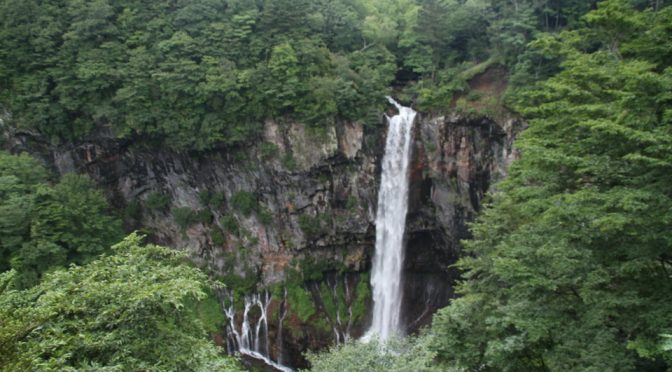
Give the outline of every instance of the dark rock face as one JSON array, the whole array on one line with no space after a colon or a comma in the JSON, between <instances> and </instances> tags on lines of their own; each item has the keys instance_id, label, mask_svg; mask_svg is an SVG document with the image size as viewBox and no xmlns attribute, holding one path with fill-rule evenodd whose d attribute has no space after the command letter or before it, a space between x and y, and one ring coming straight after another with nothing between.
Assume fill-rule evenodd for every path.
<instances>
[{"instance_id":1,"label":"dark rock face","mask_svg":"<svg viewBox=\"0 0 672 372\"><path fill-rule=\"evenodd\" d=\"M450 298L454 296L453 286L459 275L456 269L448 267L460 256L460 241L470 237L466 224L474 219L481 206L481 201L493 183L505 177L509 165L518 156L513 147L513 141L524 125L519 121L511 119L498 123L485 117L467 117L454 114L440 117L421 117L416 128L409 200L409 213L407 217L406 250L404 273L404 303L402 307L403 320L409 333L429 323L432 315L436 310L447 305Z\"/></svg>"},{"instance_id":2,"label":"dark rock face","mask_svg":"<svg viewBox=\"0 0 672 372\"><path fill-rule=\"evenodd\" d=\"M382 153L386 126L366 127L351 122L321 132L296 123L280 123L268 120L265 124L263 139L247 148L229 149L198 154L177 153L165 148L149 148L101 134L77 143L56 146L40 143L35 136L15 134L10 144L13 151L27 150L40 156L59 173L77 172L89 174L105 191L118 208L140 207L141 213L132 214L133 227L145 230L155 242L187 251L194 261L215 275L226 278L235 276L256 284L258 289L284 283L290 270L302 270L307 259L318 263L325 272L347 272L339 278L352 278L349 290L354 290L361 273L368 271L375 241L375 215ZM465 224L474 218L484 195L495 181L505 176L508 165L517 156L512 146L514 138L523 125L515 119L498 122L482 117L452 115L437 117L421 115L416 119L409 202L402 316L409 332L428 323L435 310L446 305L453 294L452 287L458 273L448 268L460 255L459 240L470 237ZM303 366L301 351L322 347L335 341L333 321L320 303L318 284L304 283L306 290L310 291L318 314L307 323L288 316L285 324L291 323L292 331L284 330L283 345L272 347L271 356L276 359L283 354L288 365ZM176 219L176 209L188 210L201 217L181 224ZM350 326L350 337L358 337L366 328L366 315ZM153 195L167 195L167 205L153 210L150 206ZM248 196L250 208L242 208L236 200L243 194ZM275 298L270 310L288 306L281 298ZM308 323L319 318L330 326L320 328ZM281 331L269 321L271 340ZM219 198L217 203L202 201L205 194ZM335 282L341 279L325 274L322 280Z\"/></svg>"}]
</instances>

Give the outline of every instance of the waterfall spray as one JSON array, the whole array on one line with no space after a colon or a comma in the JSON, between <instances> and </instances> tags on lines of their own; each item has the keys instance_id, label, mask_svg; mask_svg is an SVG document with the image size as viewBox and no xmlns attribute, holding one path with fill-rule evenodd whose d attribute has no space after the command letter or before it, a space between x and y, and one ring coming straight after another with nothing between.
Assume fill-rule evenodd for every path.
<instances>
[{"instance_id":1,"label":"waterfall spray","mask_svg":"<svg viewBox=\"0 0 672 372\"><path fill-rule=\"evenodd\" d=\"M376 240L371 279L374 305L372 325L363 338L365 341L376 336L383 340L400 333L400 313L402 296L401 281L403 258L403 241L408 203L408 170L409 166L413 124L416 112L410 108L402 106L388 96L389 102L396 106L399 112L396 116L386 118L389 124L385 152L382 164L381 182L378 197L378 206L376 218Z\"/></svg>"}]
</instances>

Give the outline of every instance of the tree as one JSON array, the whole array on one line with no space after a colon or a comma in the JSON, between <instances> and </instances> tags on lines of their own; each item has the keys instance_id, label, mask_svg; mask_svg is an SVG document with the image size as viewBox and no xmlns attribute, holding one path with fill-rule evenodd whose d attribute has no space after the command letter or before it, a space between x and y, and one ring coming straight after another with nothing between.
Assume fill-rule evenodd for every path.
<instances>
[{"instance_id":1,"label":"tree","mask_svg":"<svg viewBox=\"0 0 672 372\"><path fill-rule=\"evenodd\" d=\"M31 218L34 204L34 194L38 186L46 182L47 178L47 172L36 160L27 155L12 156L0 151L0 272L8 270L10 266L10 257L29 239Z\"/></svg>"},{"instance_id":2,"label":"tree","mask_svg":"<svg viewBox=\"0 0 672 372\"><path fill-rule=\"evenodd\" d=\"M23 288L36 284L42 273L54 267L63 266L69 263L83 264L106 251L110 245L122 236L122 228L120 220L110 214L109 207L104 197L88 177L68 174L55 186L43 185L37 188L34 198L33 211L30 218L30 231L28 239L15 254L12 260L12 267L17 270L16 280L18 285Z\"/></svg>"},{"instance_id":3,"label":"tree","mask_svg":"<svg viewBox=\"0 0 672 372\"><path fill-rule=\"evenodd\" d=\"M47 172L37 161L26 155L15 156L0 152L0 212L0 269L5 270L11 267L17 271L13 277L18 288L25 288L37 284L42 274L51 269L71 263L83 264L106 251L111 244L123 236L121 221L111 214L107 201L88 177L71 174L65 176L54 186L47 183Z\"/></svg>"},{"instance_id":4,"label":"tree","mask_svg":"<svg viewBox=\"0 0 672 372\"><path fill-rule=\"evenodd\" d=\"M670 333L669 315L672 310L672 288L669 225L672 221L672 163L671 78L670 61L647 60L638 52L648 31L672 22L672 8L638 12L620 0L609 0L587 17L588 28L539 43L553 46L563 57L560 74L518 93L515 106L530 120L530 127L517 144L524 156L511 167L509 179L500 186L501 192L472 228L475 239L464 244L470 256L462 259L458 265L467 272L459 290L463 296L438 313L433 323L434 347L443 363L473 370L665 370L672 366L670 355L662 352L660 334ZM615 49L614 28L624 30Z\"/></svg>"},{"instance_id":5,"label":"tree","mask_svg":"<svg viewBox=\"0 0 672 372\"><path fill-rule=\"evenodd\" d=\"M428 336L424 335L416 338L398 339L392 339L384 343L375 338L367 342L351 341L339 346L333 346L327 351L319 353L307 353L306 357L311 364L311 371L319 372L324 371L375 371L379 372L390 371L421 371L425 372L432 371L450 371L454 369L438 369L433 362L435 354L427 348L430 340Z\"/></svg>"},{"instance_id":6,"label":"tree","mask_svg":"<svg viewBox=\"0 0 672 372\"><path fill-rule=\"evenodd\" d=\"M66 370L70 369L123 370L151 370L236 371L241 369L233 359L225 356L207 339L203 323L185 307L192 301L200 301L206 299L207 278L201 271L185 264L185 256L173 250L153 245L142 245L140 236L133 234L111 248L114 254L102 257L83 266L75 266L48 274L38 286L23 291L12 288L12 278L16 273L11 271L0 274L0 317L4 320L0 326L0 363L3 371L22 370Z\"/></svg>"}]
</instances>

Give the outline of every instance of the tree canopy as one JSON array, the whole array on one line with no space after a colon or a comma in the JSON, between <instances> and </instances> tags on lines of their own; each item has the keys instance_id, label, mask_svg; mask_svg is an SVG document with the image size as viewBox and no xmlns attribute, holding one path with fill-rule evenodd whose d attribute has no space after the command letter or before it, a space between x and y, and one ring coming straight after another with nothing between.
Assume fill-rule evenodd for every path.
<instances>
[{"instance_id":1,"label":"tree canopy","mask_svg":"<svg viewBox=\"0 0 672 372\"><path fill-rule=\"evenodd\" d=\"M18 287L23 288L37 284L42 274L51 269L73 263L82 264L109 250L109 246L122 238L123 232L120 220L112 212L104 196L86 176L68 174L55 184L49 182L49 175L45 168L36 160L27 155L11 155L0 151L0 271L5 271L11 267L17 271L13 277Z\"/></svg>"},{"instance_id":2,"label":"tree canopy","mask_svg":"<svg viewBox=\"0 0 672 372\"><path fill-rule=\"evenodd\" d=\"M377 122L391 84L408 84L408 94L423 109L448 109L453 94L461 89L455 72L489 60L498 60L524 75L537 72L540 67L531 56L520 58L526 44L540 32L559 30L575 23L596 1L558 0L518 0L511 2L488 0L334 0L324 1L272 0L250 1L226 0L158 1L143 0L1 0L0 7L0 100L14 116L14 126L36 130L55 143L77 139L98 128L112 128L118 136L140 138L188 150L206 150L215 146L241 144L257 136L264 119L292 119L316 126L329 126L342 121Z\"/></svg>"},{"instance_id":3,"label":"tree canopy","mask_svg":"<svg viewBox=\"0 0 672 372\"><path fill-rule=\"evenodd\" d=\"M664 370L672 366L672 354L663 351L663 333L670 333L672 306L672 267L670 225L672 221L672 110L672 59L662 57L672 52L671 43L651 43L655 40L672 40L672 7L637 11L628 0L608 0L585 17L586 26L575 31L539 38L532 46L561 59L559 74L516 93L514 106L528 118L530 126L517 144L522 154L479 221L471 227L476 239L464 242L469 256L460 260L459 267L467 272L459 290L463 296L438 313L434 320L435 346L439 360L448 365L481 370Z\"/></svg>"},{"instance_id":4,"label":"tree canopy","mask_svg":"<svg viewBox=\"0 0 672 372\"><path fill-rule=\"evenodd\" d=\"M133 234L112 248L112 254L103 256L83 266L74 266L47 274L40 284L28 290L16 290L12 284L13 270L0 274L0 317L4 320L0 326L0 365L3 371L32 370L60 370L187 371L237 371L241 369L232 358L223 355L207 337L203 322L188 311L188 304L207 298L208 279L201 271L186 264L184 255L174 250L153 245L142 245L140 235Z\"/></svg>"},{"instance_id":5,"label":"tree canopy","mask_svg":"<svg viewBox=\"0 0 672 372\"><path fill-rule=\"evenodd\" d=\"M359 340L346 342L345 344L334 346L327 350L320 353L308 353L307 357L311 364L311 371L322 372L337 371L368 372L396 372L415 371L422 372L439 371L434 363L435 354L429 347L431 340L427 334L417 337L403 339L393 338L385 342L381 342L375 338L365 342ZM451 369L442 369L446 371L454 371Z\"/></svg>"}]
</instances>

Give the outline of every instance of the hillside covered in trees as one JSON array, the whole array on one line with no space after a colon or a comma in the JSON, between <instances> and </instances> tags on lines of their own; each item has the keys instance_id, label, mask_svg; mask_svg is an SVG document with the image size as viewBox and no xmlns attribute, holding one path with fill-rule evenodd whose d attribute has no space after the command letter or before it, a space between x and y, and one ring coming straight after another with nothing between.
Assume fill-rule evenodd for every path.
<instances>
[{"instance_id":1,"label":"hillside covered in trees","mask_svg":"<svg viewBox=\"0 0 672 372\"><path fill-rule=\"evenodd\" d=\"M510 117L526 121L528 127L514 142L519 156L491 191L460 245L455 294L426 327L402 340L360 342L353 340L305 354L314 371L672 371L672 2L664 0L154 0L0 0L0 181L0 370L228 371L248 368L228 353L220 338L228 318L220 295L227 288L235 289L238 301L259 283L214 275L178 250L143 242L161 233L139 225L140 204L121 205L80 169L64 176L40 154L18 153L16 136L30 136L44 148L71 146L101 133L157 154L168 149L199 160L220 152L244 154L263 140L266 120L304 124L317 142L356 123L377 134L389 94L428 117L456 116L495 121ZM273 289L298 317L314 320L310 284L328 293L318 282L343 273L307 253L301 269L286 274L285 286ZM211 225L217 214L169 207L168 196L156 192L142 202L180 222L183 234L193 224ZM322 300L316 307L341 319L337 299L346 298L364 320L370 292L364 280L356 284L359 298L349 301L347 276L343 290L333 286L333 303ZM267 225L276 223L279 214L261 205L255 192L243 190L226 200ZM238 219L227 213L212 244L224 246L230 234L260 245L256 231L245 231ZM307 239L316 241L331 215L298 216ZM223 194L204 193L204 207L225 204ZM344 197L342 209L368 211L351 197ZM279 149L266 144L263 160L272 163ZM242 245L227 258L234 261L251 250ZM357 274L368 280L368 265ZM226 156L224 162L245 159ZM313 170L315 179L327 177Z\"/></svg>"},{"instance_id":2,"label":"hillside covered in trees","mask_svg":"<svg viewBox=\"0 0 672 372\"><path fill-rule=\"evenodd\" d=\"M138 136L190 150L204 150L220 144L242 144L259 134L261 121L269 117L291 117L316 126L331 125L339 120L376 121L391 85L401 85L423 110L444 109L454 93L463 91L471 68L484 69L483 63L505 63L522 83L555 71L547 56L526 51L526 44L541 32L553 32L578 23L581 16L594 5L589 1L458 1L370 0L176 1L104 0L90 1L14 1L2 2L0 41L4 106L13 113L16 127L40 131L56 142L82 137L99 127L109 127L120 136Z\"/></svg>"}]
</instances>

